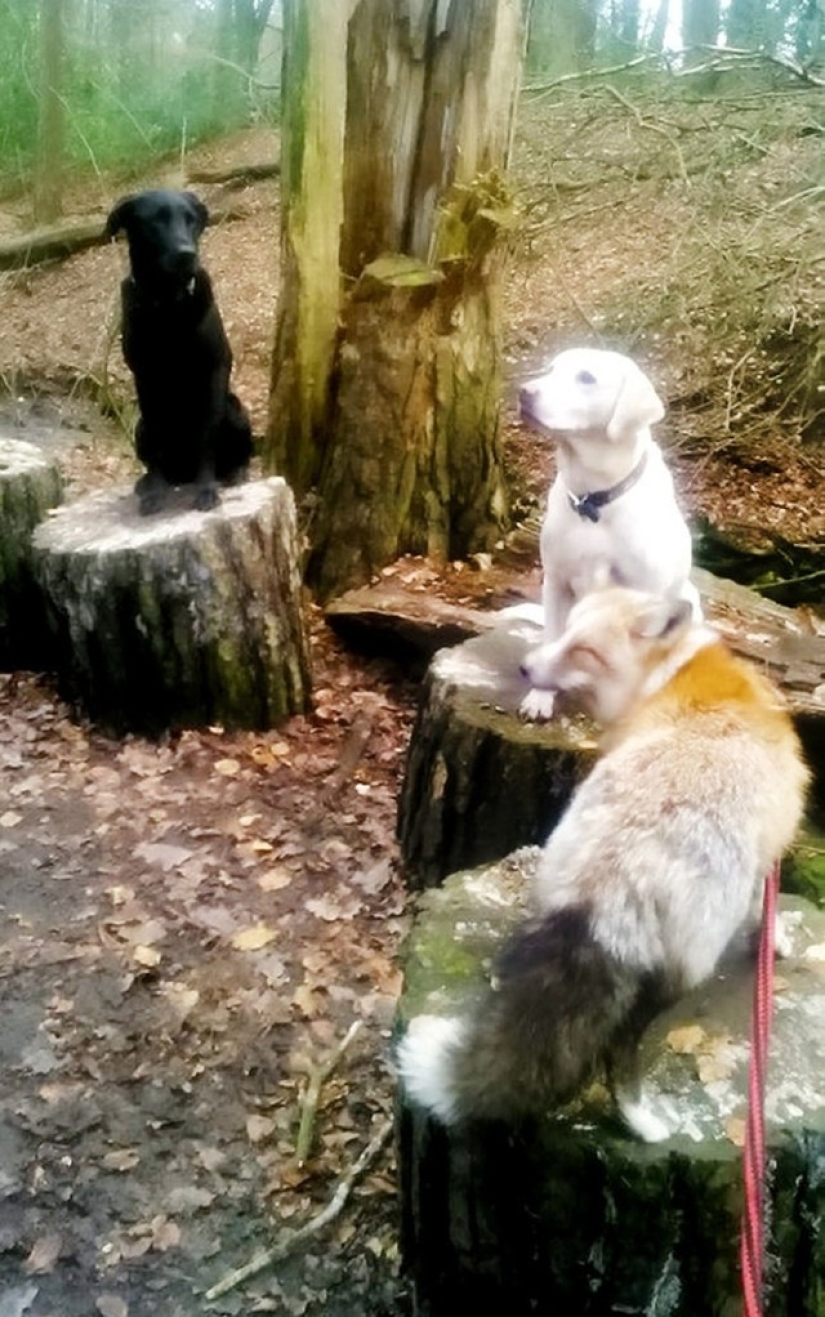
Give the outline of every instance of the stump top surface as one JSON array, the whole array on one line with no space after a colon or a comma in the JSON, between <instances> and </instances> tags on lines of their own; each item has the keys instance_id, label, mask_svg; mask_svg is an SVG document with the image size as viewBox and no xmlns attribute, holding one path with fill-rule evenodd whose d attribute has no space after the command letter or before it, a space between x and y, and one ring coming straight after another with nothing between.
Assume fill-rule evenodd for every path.
<instances>
[{"instance_id":1,"label":"stump top surface","mask_svg":"<svg viewBox=\"0 0 825 1317\"><path fill-rule=\"evenodd\" d=\"M31 443L5 436L0 432L0 480L13 477L22 473L38 470L45 470L55 467L54 461L39 447Z\"/></svg>"},{"instance_id":2,"label":"stump top surface","mask_svg":"<svg viewBox=\"0 0 825 1317\"><path fill-rule=\"evenodd\" d=\"M191 485L173 492L165 509L155 515L141 516L133 489L121 487L92 494L58 509L37 529L34 539L35 547L46 552L85 554L115 553L127 549L140 549L189 538L228 521L252 520L269 507L291 499L290 489L282 477L271 477L221 489L219 505L208 511L199 511L191 507L193 492Z\"/></svg>"},{"instance_id":3,"label":"stump top surface","mask_svg":"<svg viewBox=\"0 0 825 1317\"><path fill-rule=\"evenodd\" d=\"M431 662L431 678L442 685L462 718L478 721L491 728L496 727L509 741L593 752L597 744L598 735L592 723L581 715L570 715L544 723L525 721L518 717L519 706L530 688L520 669L526 655L541 639L541 627L530 621L501 614L496 625L483 633L452 648L440 650Z\"/></svg>"},{"instance_id":4,"label":"stump top surface","mask_svg":"<svg viewBox=\"0 0 825 1317\"><path fill-rule=\"evenodd\" d=\"M716 976L662 1014L649 1028L643 1043L647 1083L655 1101L658 1096L679 1108L683 1131L665 1145L706 1146L708 1155L738 1155L746 1104L753 960L741 947L731 951ZM524 917L540 849L524 848L500 862L451 875L441 888L430 889L421 896L407 948L405 989L399 1009L403 1021L421 1013L450 1014L457 1010L479 986L513 927ZM792 944L792 956L778 962L766 1108L772 1130L825 1129L825 914L801 898L782 895L781 907ZM591 1093L576 1117L597 1121L605 1115L605 1094Z\"/></svg>"}]
</instances>

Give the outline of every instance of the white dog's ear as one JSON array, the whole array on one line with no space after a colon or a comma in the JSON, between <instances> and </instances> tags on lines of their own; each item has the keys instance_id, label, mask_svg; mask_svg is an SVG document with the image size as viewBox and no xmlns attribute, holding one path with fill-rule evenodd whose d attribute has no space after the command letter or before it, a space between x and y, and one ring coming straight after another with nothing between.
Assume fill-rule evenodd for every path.
<instances>
[{"instance_id":1,"label":"white dog's ear","mask_svg":"<svg viewBox=\"0 0 825 1317\"><path fill-rule=\"evenodd\" d=\"M606 427L606 433L609 440L618 442L629 433L656 422L664 417L664 407L658 395L649 380L634 362L628 361L627 366L612 415Z\"/></svg>"}]
</instances>

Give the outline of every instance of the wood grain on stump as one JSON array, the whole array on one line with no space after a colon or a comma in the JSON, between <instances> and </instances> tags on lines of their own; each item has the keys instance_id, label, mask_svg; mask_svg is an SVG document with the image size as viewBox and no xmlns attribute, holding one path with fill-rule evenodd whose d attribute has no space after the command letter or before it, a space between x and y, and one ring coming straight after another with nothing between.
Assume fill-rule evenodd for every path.
<instances>
[{"instance_id":1,"label":"wood grain on stump","mask_svg":"<svg viewBox=\"0 0 825 1317\"><path fill-rule=\"evenodd\" d=\"M647 1087L680 1113L680 1133L660 1144L644 1145L628 1135L614 1117L606 1091L595 1085L576 1105L519 1128L490 1123L447 1131L399 1095L399 1167L405 1261L414 1285L416 1317L453 1317L457 1313L503 1312L512 1317L541 1313L588 1317L627 1312L665 1317L739 1317L743 1308L737 1251L742 1195L741 1142L744 1130L753 962L740 948L716 976L654 1022L643 1041ZM781 898L791 928L792 956L780 963L767 1092L769 1164L765 1317L821 1317L825 1307L825 1240L820 1225L825 1208L825 1095L821 1081L825 1066L825 914L799 898ZM477 990L512 926L522 918L539 851L529 847L498 864L451 876L442 887L423 892L409 941L399 1027L420 1013L452 1014Z\"/></svg>"},{"instance_id":2,"label":"wood grain on stump","mask_svg":"<svg viewBox=\"0 0 825 1317\"><path fill-rule=\"evenodd\" d=\"M48 666L48 643L41 594L32 574L32 536L36 527L62 499L62 477L56 464L34 445L0 435L0 667L8 669L29 667L39 669Z\"/></svg>"},{"instance_id":3,"label":"wood grain on stump","mask_svg":"<svg viewBox=\"0 0 825 1317\"><path fill-rule=\"evenodd\" d=\"M308 652L302 617L294 502L287 484L278 477L223 490L219 506L208 512L191 510L191 490L180 491L160 515L140 517L134 495L117 490L94 495L60 510L35 536L35 569L49 601L59 673L66 694L95 719L117 731L133 730L155 735L167 729L220 723L227 727L268 728L305 709L309 691Z\"/></svg>"}]
</instances>

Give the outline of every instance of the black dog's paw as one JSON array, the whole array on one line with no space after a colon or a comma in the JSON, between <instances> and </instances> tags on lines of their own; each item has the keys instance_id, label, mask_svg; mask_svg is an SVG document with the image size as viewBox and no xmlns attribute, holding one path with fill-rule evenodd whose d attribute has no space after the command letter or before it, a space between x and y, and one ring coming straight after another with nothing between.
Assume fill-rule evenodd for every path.
<instances>
[{"instance_id":1,"label":"black dog's paw","mask_svg":"<svg viewBox=\"0 0 825 1317\"><path fill-rule=\"evenodd\" d=\"M234 487L245 483L249 478L250 473L248 464L236 468L230 472L222 479L222 483L229 487Z\"/></svg>"},{"instance_id":2,"label":"black dog's paw","mask_svg":"<svg viewBox=\"0 0 825 1317\"><path fill-rule=\"evenodd\" d=\"M219 503L220 499L218 487L215 482L209 482L198 486L196 490L194 506L198 511L207 511L216 507Z\"/></svg>"},{"instance_id":3,"label":"black dog's paw","mask_svg":"<svg viewBox=\"0 0 825 1317\"><path fill-rule=\"evenodd\" d=\"M140 515L145 516L154 514L162 510L165 505L169 487L165 480L156 473L148 472L139 478L134 487L134 491L138 500L138 508Z\"/></svg>"}]
</instances>

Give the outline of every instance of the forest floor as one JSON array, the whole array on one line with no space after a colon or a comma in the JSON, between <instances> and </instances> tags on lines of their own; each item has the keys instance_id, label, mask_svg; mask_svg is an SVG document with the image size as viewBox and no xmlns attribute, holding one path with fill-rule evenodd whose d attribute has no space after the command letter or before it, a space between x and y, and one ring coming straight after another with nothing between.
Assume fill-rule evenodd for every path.
<instances>
[{"instance_id":1,"label":"forest floor","mask_svg":"<svg viewBox=\"0 0 825 1317\"><path fill-rule=\"evenodd\" d=\"M204 1292L258 1251L317 1216L367 1144L393 1115L390 1039L408 905L394 837L396 798L417 694L413 675L388 662L348 654L308 602L314 669L314 710L273 732L231 735L212 727L159 742L109 739L61 704L48 674L0 676L0 1313L4 1317L165 1317L266 1312L395 1317L410 1306L400 1266L394 1154L387 1140L336 1219L283 1260L210 1304ZM513 402L516 383L559 347L576 340L623 345L643 362L670 406L662 431L686 511L817 541L825 534L821 434L804 433L799 404L817 391L806 368L824 297L821 253L811 254L822 212L821 106L804 86L783 85L756 96L738 84L726 99L658 101L626 88L554 89L525 101L516 164L523 218L507 259L504 306L508 366L504 442L518 513L535 510L551 476L552 454L518 429ZM66 471L69 497L135 476L126 429L90 401L90 385L128 418L131 387L115 338L117 290L126 260L122 246L109 245L56 264L2 276L0 432L47 446ZM236 358L235 386L263 431L278 277L277 181L237 188L195 185L211 207L229 212L202 242ZM496 601L504 570L405 561L390 570L407 585L475 605ZM191 152L188 171L276 159L276 134L259 128ZM67 209L102 216L122 191L185 181L173 167L144 178L77 186ZM294 1148L307 1072L330 1060L355 1023L360 1025L321 1088L310 1153L299 1165ZM25 202L0 200L0 232L26 229ZM524 589L538 589L536 563L525 564Z\"/></svg>"}]
</instances>

